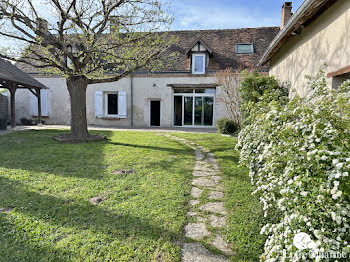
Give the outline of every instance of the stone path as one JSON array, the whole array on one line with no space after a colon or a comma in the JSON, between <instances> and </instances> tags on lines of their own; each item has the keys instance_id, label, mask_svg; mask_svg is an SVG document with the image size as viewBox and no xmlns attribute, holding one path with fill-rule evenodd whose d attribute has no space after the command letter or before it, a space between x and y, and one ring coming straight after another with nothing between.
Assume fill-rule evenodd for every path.
<instances>
[{"instance_id":1,"label":"stone path","mask_svg":"<svg viewBox=\"0 0 350 262\"><path fill-rule=\"evenodd\" d=\"M223 187L221 184L221 172L213 154L201 146L193 142L167 134L166 136L181 142L191 147L195 152L196 157L191 190L190 210L188 210L188 223L184 229L187 240L181 247L183 262L213 262L230 261L229 257L234 255L230 247L224 239L223 235L226 225L226 211L224 207L223 196L224 198ZM212 250L218 251L214 253L205 248L204 245Z\"/></svg>"}]
</instances>

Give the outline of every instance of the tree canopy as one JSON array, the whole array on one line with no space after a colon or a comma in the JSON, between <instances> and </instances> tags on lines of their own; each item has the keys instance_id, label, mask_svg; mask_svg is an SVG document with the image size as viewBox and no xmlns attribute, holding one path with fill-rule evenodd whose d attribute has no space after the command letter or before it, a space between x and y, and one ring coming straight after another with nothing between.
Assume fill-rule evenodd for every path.
<instances>
[{"instance_id":1,"label":"tree canopy","mask_svg":"<svg viewBox=\"0 0 350 262\"><path fill-rule=\"evenodd\" d=\"M87 78L89 84L105 82L116 81L136 70L143 68L155 70L162 65L159 59L162 52L168 48L174 41L164 32L168 29L172 21L169 11L161 2L154 0L48 0L44 1L36 0L2 0L0 6L0 12L1 20L0 35L5 38L9 38L16 42L15 49L12 44L11 49L2 50L0 56L6 59L27 64L43 72L63 75L67 77L72 76L83 76Z\"/></svg>"}]
</instances>

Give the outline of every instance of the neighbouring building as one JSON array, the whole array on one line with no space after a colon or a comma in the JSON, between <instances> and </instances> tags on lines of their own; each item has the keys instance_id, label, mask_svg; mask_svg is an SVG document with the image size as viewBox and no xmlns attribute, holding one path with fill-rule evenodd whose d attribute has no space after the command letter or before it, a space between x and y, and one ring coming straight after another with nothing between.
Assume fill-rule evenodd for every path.
<instances>
[{"instance_id":1,"label":"neighbouring building","mask_svg":"<svg viewBox=\"0 0 350 262\"><path fill-rule=\"evenodd\" d=\"M305 75L314 75L326 64L325 68L326 72L327 82L330 88L336 88L344 81L350 78L350 0L305 0L295 14L292 14L292 2L287 2L283 5L281 30L272 42L260 61L260 65L270 62L270 74L275 76L279 79L281 83L287 83L302 96L306 95L308 91L306 85Z\"/></svg>"},{"instance_id":2,"label":"neighbouring building","mask_svg":"<svg viewBox=\"0 0 350 262\"><path fill-rule=\"evenodd\" d=\"M256 70L264 73L268 73L268 65L257 67L258 62L268 46L279 31L279 27L264 27L262 28L252 28L221 30L175 31L168 33L177 37L178 41L169 51L176 51L180 54L177 58L175 63L165 65L163 71L150 74L146 72L137 72L117 82L90 85L87 90L87 119L89 125L135 127L157 126L166 127L214 127L216 120L227 117L226 106L221 100L223 93L216 83L215 72L231 67L238 75L243 69ZM70 124L70 101L65 79L59 76L45 76L34 72L32 68L22 65L20 68L50 88L41 92L41 110L44 120L49 124ZM37 102L30 92L19 90L16 96L16 100L19 105L16 114L18 119L23 117L32 118L37 115Z\"/></svg>"}]
</instances>

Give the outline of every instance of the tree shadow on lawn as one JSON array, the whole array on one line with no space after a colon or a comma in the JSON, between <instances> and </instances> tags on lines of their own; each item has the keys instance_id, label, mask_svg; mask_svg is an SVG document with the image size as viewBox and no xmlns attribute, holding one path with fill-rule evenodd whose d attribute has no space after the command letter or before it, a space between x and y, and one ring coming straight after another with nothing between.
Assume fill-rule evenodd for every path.
<instances>
[{"instance_id":1,"label":"tree shadow on lawn","mask_svg":"<svg viewBox=\"0 0 350 262\"><path fill-rule=\"evenodd\" d=\"M130 144L126 143L121 143L109 141L108 144L117 146L121 146L137 148L147 149L159 151L166 151L170 153L177 154L192 154L194 153L190 151L185 149L181 149L162 147L158 147L147 145ZM179 144L181 143L176 143ZM183 145L182 146L183 148Z\"/></svg>"},{"instance_id":2,"label":"tree shadow on lawn","mask_svg":"<svg viewBox=\"0 0 350 262\"><path fill-rule=\"evenodd\" d=\"M50 232L41 232L41 235L32 234L31 230L37 230L38 225L36 221L32 221L32 225L24 225L21 221L14 224L6 216L12 217L13 214L0 214L0 227L5 218L11 224L2 235L13 235L15 231L18 236L24 235L22 240L18 239L19 243L25 239L29 244L23 243L17 248L23 248L23 250L34 257L39 254L45 258L45 252L49 252L54 256L61 252L70 256L79 251L75 243L71 243L67 246L75 246L70 250L57 250L56 244L53 240L43 243L42 239L45 234L57 233L57 241L63 238L70 237L66 235L64 228L70 231L72 235L78 235L83 232L93 233L87 237L97 239L99 243L96 250L91 250L91 252L98 252L99 245L106 245L115 240L121 243L125 240L129 238L137 238L137 236L148 239L144 245L148 251L162 248L165 241L178 242L182 237L181 232L172 232L165 226L163 228L158 225L152 224L148 218L141 217L137 217L121 212L122 213L113 212L102 207L90 204L89 201L65 199L38 193L30 190L20 182L0 177L0 186L1 190L0 207L15 207L13 219L20 219L16 214L24 214L26 223L28 217L34 220L38 220L47 222L54 225L47 230ZM1 241L3 247L14 245L14 239L4 237ZM91 239L81 239L80 245L83 245ZM133 248L139 248L136 239ZM30 244L35 243L35 248Z\"/></svg>"},{"instance_id":3,"label":"tree shadow on lawn","mask_svg":"<svg viewBox=\"0 0 350 262\"><path fill-rule=\"evenodd\" d=\"M125 143L110 141L74 144L64 144L53 141L52 137L67 132L54 130L46 131L31 130L31 131L19 132L0 137L0 167L11 169L15 169L31 171L42 173L49 173L65 177L72 177L101 180L109 174L107 169L110 163L105 158L105 153L113 149L115 145L121 153L124 147L125 150L142 149L146 149L164 152L169 152L169 154L192 154L190 150L158 146ZM104 134L108 137L112 136L114 132L107 131L105 132L96 132L95 130L94 134ZM136 156L141 151L135 151Z\"/></svg>"},{"instance_id":4,"label":"tree shadow on lawn","mask_svg":"<svg viewBox=\"0 0 350 262\"><path fill-rule=\"evenodd\" d=\"M60 131L52 130L48 131L32 130L31 131L17 132L0 137L0 167L11 169L15 169L24 170L42 173L49 173L66 177L72 177L94 179L99 179L103 178L105 169L104 156L103 152L106 143L100 142L73 144L64 144L56 142L52 138L53 136L65 133L67 131Z\"/></svg>"}]
</instances>

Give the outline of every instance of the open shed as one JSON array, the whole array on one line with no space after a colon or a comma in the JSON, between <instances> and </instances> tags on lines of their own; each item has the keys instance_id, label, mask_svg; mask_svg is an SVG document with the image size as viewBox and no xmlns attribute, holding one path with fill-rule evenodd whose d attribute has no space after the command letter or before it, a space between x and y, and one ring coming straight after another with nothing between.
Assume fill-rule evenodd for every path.
<instances>
[{"instance_id":1,"label":"open shed","mask_svg":"<svg viewBox=\"0 0 350 262\"><path fill-rule=\"evenodd\" d=\"M36 80L16 67L15 65L0 58L0 87L8 89L10 93L10 107L11 115L10 117L11 121L11 125L12 129L16 125L15 120L15 94L17 89L27 89L31 92L37 97L38 101L38 123L41 123L41 108L40 89L47 89L47 87Z\"/></svg>"}]
</instances>

